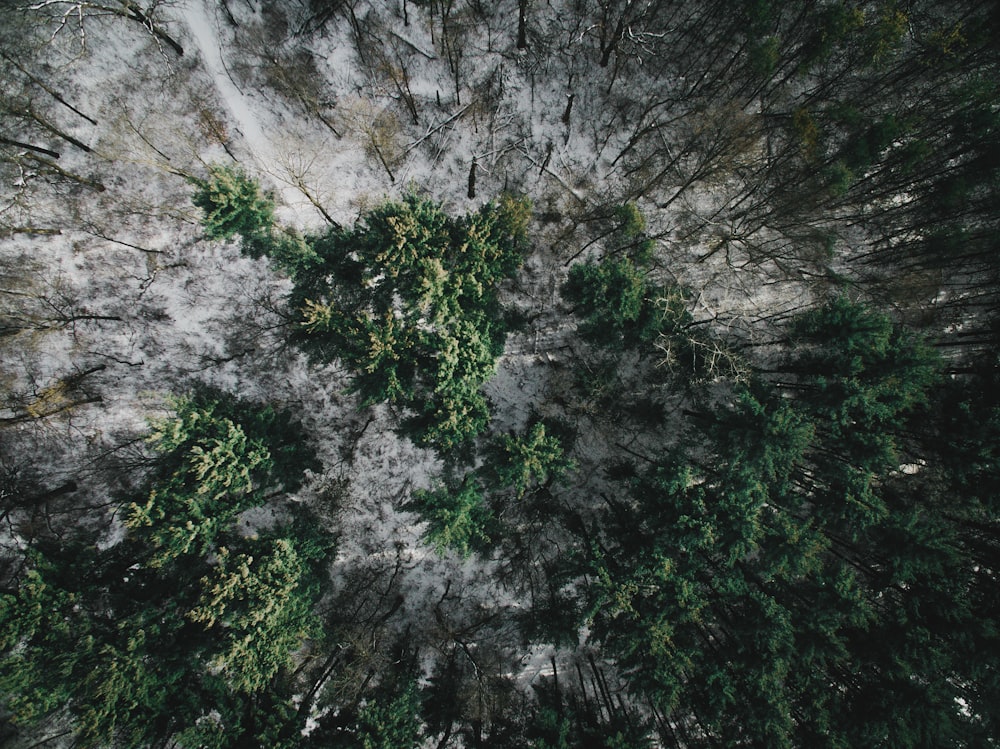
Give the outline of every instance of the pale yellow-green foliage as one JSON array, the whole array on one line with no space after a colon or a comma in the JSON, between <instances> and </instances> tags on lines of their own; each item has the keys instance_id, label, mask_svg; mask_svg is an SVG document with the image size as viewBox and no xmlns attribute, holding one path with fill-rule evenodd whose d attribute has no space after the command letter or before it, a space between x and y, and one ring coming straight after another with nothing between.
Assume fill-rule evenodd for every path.
<instances>
[{"instance_id":1,"label":"pale yellow-green foliage","mask_svg":"<svg viewBox=\"0 0 1000 749\"><path fill-rule=\"evenodd\" d=\"M383 316L382 325L369 325L367 333L368 341L367 361L364 366L364 370L369 373L374 372L387 363L392 363L400 361L399 343L397 339L397 320L392 311L387 311Z\"/></svg>"},{"instance_id":2,"label":"pale yellow-green foliage","mask_svg":"<svg viewBox=\"0 0 1000 749\"><path fill-rule=\"evenodd\" d=\"M214 417L211 411L187 407L181 401L177 417L158 421L148 441L163 455L180 451L184 456L181 465L164 480L157 482L150 488L146 502L131 502L125 523L131 529L147 528L156 551L149 563L156 568L192 550L197 545L207 548L220 528L245 506L254 489L254 471L266 469L270 462L270 454L265 447L250 440L242 428L230 420Z\"/></svg>"},{"instance_id":3,"label":"pale yellow-green foliage","mask_svg":"<svg viewBox=\"0 0 1000 749\"><path fill-rule=\"evenodd\" d=\"M419 260L418 265L420 274L417 289L419 309L425 313L439 303L444 295L444 288L449 279L450 275L438 257Z\"/></svg>"},{"instance_id":4,"label":"pale yellow-green foliage","mask_svg":"<svg viewBox=\"0 0 1000 749\"><path fill-rule=\"evenodd\" d=\"M500 467L500 477L503 482L513 487L518 497L522 497L533 484L543 483L551 476L556 478L572 466L572 462L564 457L564 451L558 438L547 434L544 423L536 423L524 437L505 437L501 439L501 447L504 464Z\"/></svg>"},{"instance_id":5,"label":"pale yellow-green foliage","mask_svg":"<svg viewBox=\"0 0 1000 749\"><path fill-rule=\"evenodd\" d=\"M70 402L67 385L64 381L60 380L39 391L34 401L26 407L27 413L33 418L40 418L58 411L65 407Z\"/></svg>"},{"instance_id":6,"label":"pale yellow-green foliage","mask_svg":"<svg viewBox=\"0 0 1000 749\"><path fill-rule=\"evenodd\" d=\"M794 129L799 138L803 155L809 162L815 160L819 154L819 144L820 132L815 120L803 106L794 111L792 120Z\"/></svg>"},{"instance_id":7,"label":"pale yellow-green foliage","mask_svg":"<svg viewBox=\"0 0 1000 749\"><path fill-rule=\"evenodd\" d=\"M309 600L300 584L305 571L305 562L289 539L277 539L265 555L234 554L224 547L219 550L218 564L213 573L201 580L203 590L197 605L187 613L187 618L210 629L217 628L225 631L225 648L212 660L212 666L225 674L235 689L249 693L262 689L309 632Z\"/></svg>"},{"instance_id":8,"label":"pale yellow-green foliage","mask_svg":"<svg viewBox=\"0 0 1000 749\"><path fill-rule=\"evenodd\" d=\"M963 24L960 20L954 26L949 29L937 29L928 35L927 43L929 47L936 49L943 55L949 57L956 57L959 51L968 47L968 40L963 31Z\"/></svg>"},{"instance_id":9,"label":"pale yellow-green foliage","mask_svg":"<svg viewBox=\"0 0 1000 749\"><path fill-rule=\"evenodd\" d=\"M311 332L321 332L331 329L336 313L333 305L328 303L323 303L312 300L306 300L303 309L304 322L302 323L305 328Z\"/></svg>"},{"instance_id":10,"label":"pale yellow-green foliage","mask_svg":"<svg viewBox=\"0 0 1000 749\"><path fill-rule=\"evenodd\" d=\"M420 252L436 245L432 242L433 232L411 212L402 212L398 214L386 216L385 221L390 230L390 240L382 250L375 255L375 259L388 275L394 278L398 276L399 272L417 264L421 258Z\"/></svg>"}]
</instances>

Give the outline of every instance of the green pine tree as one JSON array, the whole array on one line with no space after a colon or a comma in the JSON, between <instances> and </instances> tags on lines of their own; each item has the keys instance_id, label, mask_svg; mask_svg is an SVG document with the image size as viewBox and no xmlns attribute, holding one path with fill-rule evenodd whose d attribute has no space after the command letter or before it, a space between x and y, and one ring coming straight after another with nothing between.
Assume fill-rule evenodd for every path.
<instances>
[{"instance_id":1,"label":"green pine tree","mask_svg":"<svg viewBox=\"0 0 1000 749\"><path fill-rule=\"evenodd\" d=\"M410 194L400 202L387 202L364 215L352 230L337 228L310 241L316 258L296 274L292 302L300 311L300 327L295 339L318 360L342 359L354 370L354 387L368 404L388 401L408 408L407 429L422 443L450 450L482 432L488 421L488 406L479 389L494 372L496 359L502 351L505 332L497 285L517 271L526 248L526 228L530 210L527 202L506 196L465 217L452 218L437 204Z\"/></svg>"},{"instance_id":2,"label":"green pine tree","mask_svg":"<svg viewBox=\"0 0 1000 749\"><path fill-rule=\"evenodd\" d=\"M274 203L272 199L262 194L258 184L239 167L220 165L210 165L208 179L191 179L196 188L192 201L203 213L202 223L208 239L228 239L238 235L247 239L267 234L273 225L274 217Z\"/></svg>"}]
</instances>

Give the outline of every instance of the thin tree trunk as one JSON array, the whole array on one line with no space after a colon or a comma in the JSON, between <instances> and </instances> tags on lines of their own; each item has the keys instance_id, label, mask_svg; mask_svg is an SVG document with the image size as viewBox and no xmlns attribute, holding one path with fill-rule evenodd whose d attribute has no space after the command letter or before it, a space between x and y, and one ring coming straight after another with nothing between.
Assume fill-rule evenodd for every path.
<instances>
[{"instance_id":1,"label":"thin tree trunk","mask_svg":"<svg viewBox=\"0 0 1000 749\"><path fill-rule=\"evenodd\" d=\"M519 0L518 27L516 49L523 50L527 49L526 28L526 20L528 0Z\"/></svg>"},{"instance_id":2,"label":"thin tree trunk","mask_svg":"<svg viewBox=\"0 0 1000 749\"><path fill-rule=\"evenodd\" d=\"M119 11L115 11L120 15L135 21L139 23L152 34L168 44L178 56L183 56L184 52L180 44L159 27L155 25L149 17L145 15L141 8L133 2L124 2L125 10Z\"/></svg>"},{"instance_id":3,"label":"thin tree trunk","mask_svg":"<svg viewBox=\"0 0 1000 749\"><path fill-rule=\"evenodd\" d=\"M32 74L22 66L14 59L0 49L0 56L12 64L34 83L44 90L59 102L92 124L97 125L97 121L82 112L63 98L60 94Z\"/></svg>"},{"instance_id":4,"label":"thin tree trunk","mask_svg":"<svg viewBox=\"0 0 1000 749\"><path fill-rule=\"evenodd\" d=\"M221 6L229 22L234 28L239 27L239 25L232 13L228 5L227 0L220 0Z\"/></svg>"},{"instance_id":5,"label":"thin tree trunk","mask_svg":"<svg viewBox=\"0 0 1000 749\"><path fill-rule=\"evenodd\" d=\"M48 411L40 413L25 413L12 417L8 417L0 418L0 424L7 425L22 423L47 418L83 405L102 402L102 396L95 396L76 401L72 401L63 405Z\"/></svg>"},{"instance_id":6,"label":"thin tree trunk","mask_svg":"<svg viewBox=\"0 0 1000 749\"><path fill-rule=\"evenodd\" d=\"M57 236L61 235L61 229L56 229L39 227L23 226L17 226L6 229L6 232L11 235L16 234L23 234L43 236Z\"/></svg>"},{"instance_id":7,"label":"thin tree trunk","mask_svg":"<svg viewBox=\"0 0 1000 749\"><path fill-rule=\"evenodd\" d=\"M340 224L330 216L323 206L311 193L306 187L302 180L297 180L296 186L309 201L320 213L329 224L335 228L341 228Z\"/></svg>"},{"instance_id":8,"label":"thin tree trunk","mask_svg":"<svg viewBox=\"0 0 1000 749\"><path fill-rule=\"evenodd\" d=\"M17 147L26 149L49 156L56 159L60 158L60 153L41 147L2 137L0 137L0 143L11 145Z\"/></svg>"},{"instance_id":9,"label":"thin tree trunk","mask_svg":"<svg viewBox=\"0 0 1000 749\"><path fill-rule=\"evenodd\" d=\"M575 98L575 94L571 93L567 95L567 102L566 107L562 116L562 122L566 128L564 135L564 146L568 141L570 136L571 114Z\"/></svg>"},{"instance_id":10,"label":"thin tree trunk","mask_svg":"<svg viewBox=\"0 0 1000 749\"><path fill-rule=\"evenodd\" d=\"M38 156L30 155L27 157L39 164L43 165L57 174L77 183L90 187L99 192L103 192L107 189L102 183L91 180L61 168L53 162Z\"/></svg>"},{"instance_id":11,"label":"thin tree trunk","mask_svg":"<svg viewBox=\"0 0 1000 749\"><path fill-rule=\"evenodd\" d=\"M87 145L70 135L62 131L49 121L42 117L29 107L26 113L33 120L42 127L58 137L68 142L86 152L91 153L92 149Z\"/></svg>"},{"instance_id":12,"label":"thin tree trunk","mask_svg":"<svg viewBox=\"0 0 1000 749\"><path fill-rule=\"evenodd\" d=\"M70 480L55 488L35 496L28 499L28 504L35 504L69 494L76 492L78 488L76 481Z\"/></svg>"}]
</instances>

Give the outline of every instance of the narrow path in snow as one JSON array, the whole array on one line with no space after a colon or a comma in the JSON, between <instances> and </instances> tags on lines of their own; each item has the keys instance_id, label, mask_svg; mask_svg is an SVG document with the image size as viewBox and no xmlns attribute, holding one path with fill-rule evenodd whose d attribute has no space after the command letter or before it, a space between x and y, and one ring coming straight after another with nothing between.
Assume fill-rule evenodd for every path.
<instances>
[{"instance_id":1,"label":"narrow path in snow","mask_svg":"<svg viewBox=\"0 0 1000 749\"><path fill-rule=\"evenodd\" d=\"M229 75L222 57L221 44L214 12L207 9L205 0L187 0L184 6L183 19L192 35L206 70L210 74L225 105L234 119L247 148L263 170L270 170L276 162L274 150L259 117L254 111L254 101L238 88Z\"/></svg>"},{"instance_id":2,"label":"narrow path in snow","mask_svg":"<svg viewBox=\"0 0 1000 749\"><path fill-rule=\"evenodd\" d=\"M284 216L287 223L308 225L316 223L316 208L303 198L303 193L288 176L287 157L281 150L281 130L277 123L277 117L265 98L244 93L233 80L223 58L221 37L218 19L208 0L185 0L182 15L185 24L191 32L205 69L211 77L226 110L242 138L242 146L252 157L259 172L268 174L276 180L279 206L283 204L287 212Z\"/></svg>"}]
</instances>

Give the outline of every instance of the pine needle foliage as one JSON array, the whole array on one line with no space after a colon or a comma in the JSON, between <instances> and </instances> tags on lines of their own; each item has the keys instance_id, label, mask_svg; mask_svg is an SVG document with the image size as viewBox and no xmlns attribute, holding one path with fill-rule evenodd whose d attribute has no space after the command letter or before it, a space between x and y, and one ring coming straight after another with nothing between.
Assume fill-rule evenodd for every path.
<instances>
[{"instance_id":1,"label":"pine needle foliage","mask_svg":"<svg viewBox=\"0 0 1000 749\"><path fill-rule=\"evenodd\" d=\"M228 239L238 235L248 238L266 233L272 227L274 219L274 201L262 193L257 182L239 167L220 165L211 165L208 179L192 178L192 183L198 188L192 197L192 202L203 211L202 223L207 239Z\"/></svg>"},{"instance_id":2,"label":"pine needle foliage","mask_svg":"<svg viewBox=\"0 0 1000 749\"><path fill-rule=\"evenodd\" d=\"M490 411L479 387L493 374L497 357L502 351L506 332L497 286L517 272L527 246L526 230L531 210L527 201L506 195L473 213L456 218L446 214L440 205L411 193L398 202L388 202L365 214L353 229L335 228L312 243L316 259L296 273L293 301L300 314L297 340L318 360L343 359L355 373L353 387L367 403L389 402L407 408L409 429L418 442L448 450L485 430Z\"/></svg>"},{"instance_id":3,"label":"pine needle foliage","mask_svg":"<svg viewBox=\"0 0 1000 749\"><path fill-rule=\"evenodd\" d=\"M0 692L10 721L33 725L61 714L69 720L76 743L88 746L152 746L170 743L184 747L255 745L277 745L260 735L262 722L248 717L256 704L270 702L276 679L306 638L318 632L313 607L319 592L319 568L331 544L307 529L274 527L263 540L236 532L238 514L265 501L265 493L295 482L289 471L310 464L286 438L287 416L241 403L210 398L203 393L174 401L175 414L155 421L148 439L153 460L143 497L126 505L125 539L104 549L85 536L42 541L29 553L26 573L14 589L0 593ZM284 715L285 727L297 714L276 696L272 715Z\"/></svg>"}]
</instances>

